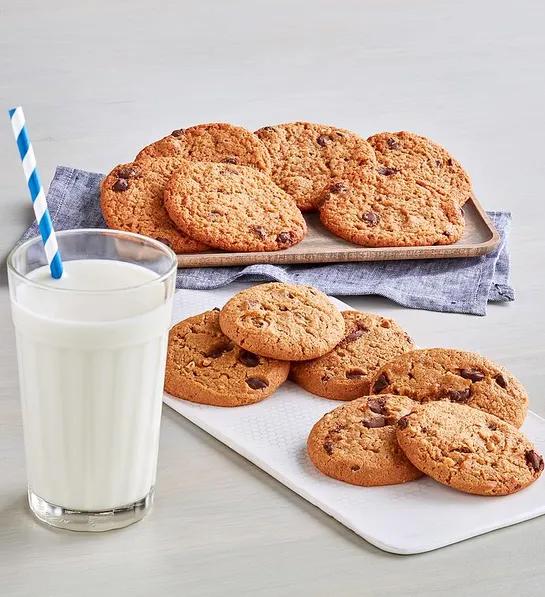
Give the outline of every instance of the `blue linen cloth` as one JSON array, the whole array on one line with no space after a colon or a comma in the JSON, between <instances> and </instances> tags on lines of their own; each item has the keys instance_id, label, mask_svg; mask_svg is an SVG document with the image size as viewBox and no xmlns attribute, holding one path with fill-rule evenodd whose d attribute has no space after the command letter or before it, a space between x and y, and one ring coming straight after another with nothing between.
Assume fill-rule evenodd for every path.
<instances>
[{"instance_id":1,"label":"blue linen cloth","mask_svg":"<svg viewBox=\"0 0 545 597\"><path fill-rule=\"evenodd\" d=\"M257 265L213 268L187 268L178 270L177 287L191 289L215 289L236 281L272 281L292 282L312 285L330 295L382 295L406 307L438 311L486 315L487 302L506 302L514 300L514 292L509 282L510 266L508 239L512 215L507 212L487 212L501 236L501 241L496 251L481 257L457 259L411 260L314 265L296 265L280 266L261 264ZM89 227L106 227L99 208L99 185L103 175L67 167L58 166L47 195L50 212L56 230ZM37 225L33 224L24 234L24 239L38 234Z\"/></svg>"}]
</instances>

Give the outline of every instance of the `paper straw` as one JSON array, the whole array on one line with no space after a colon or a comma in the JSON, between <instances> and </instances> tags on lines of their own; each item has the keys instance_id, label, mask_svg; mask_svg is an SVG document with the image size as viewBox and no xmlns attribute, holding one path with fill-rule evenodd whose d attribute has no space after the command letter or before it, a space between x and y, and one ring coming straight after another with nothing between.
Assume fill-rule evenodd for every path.
<instances>
[{"instance_id":1,"label":"paper straw","mask_svg":"<svg viewBox=\"0 0 545 597\"><path fill-rule=\"evenodd\" d=\"M13 132L19 152L27 184L31 197L36 218L43 242L46 256L50 269L52 277L58 279L63 275L63 266L56 238L41 181L36 165L35 155L28 135L22 106L8 110Z\"/></svg>"}]
</instances>

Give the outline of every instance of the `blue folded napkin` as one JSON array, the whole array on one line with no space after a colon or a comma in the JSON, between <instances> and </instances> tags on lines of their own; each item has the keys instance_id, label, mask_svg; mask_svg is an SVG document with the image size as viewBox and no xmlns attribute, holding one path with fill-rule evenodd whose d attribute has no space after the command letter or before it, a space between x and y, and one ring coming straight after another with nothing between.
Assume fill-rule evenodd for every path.
<instances>
[{"instance_id":1,"label":"blue folded napkin","mask_svg":"<svg viewBox=\"0 0 545 597\"><path fill-rule=\"evenodd\" d=\"M236 280L293 282L312 285L331 295L382 295L406 307L438 311L485 315L488 302L505 302L514 300L514 292L509 283L510 263L507 241L511 222L511 214L507 212L487 212L502 238L497 250L483 257L456 259L410 260L314 265L295 265L289 266L259 265L213 268L179 269L176 287L192 289L212 289L224 286ZM56 171L47 196L53 223L57 230L87 227L105 227L99 206L99 185L103 175L61 166ZM25 239L38 233L35 223L23 234Z\"/></svg>"}]
</instances>

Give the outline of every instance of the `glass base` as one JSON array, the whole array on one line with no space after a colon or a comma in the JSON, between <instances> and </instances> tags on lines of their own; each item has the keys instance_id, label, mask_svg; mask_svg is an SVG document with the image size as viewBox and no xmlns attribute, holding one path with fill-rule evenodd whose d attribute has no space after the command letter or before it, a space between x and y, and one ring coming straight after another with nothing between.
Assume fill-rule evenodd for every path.
<instances>
[{"instance_id":1,"label":"glass base","mask_svg":"<svg viewBox=\"0 0 545 597\"><path fill-rule=\"evenodd\" d=\"M130 525L142 519L151 509L153 503L154 487L144 498L126 506L103 511L83 511L67 509L50 503L36 495L29 488L28 495L30 508L36 517L43 522L52 526L75 531L98 532L122 528Z\"/></svg>"}]
</instances>

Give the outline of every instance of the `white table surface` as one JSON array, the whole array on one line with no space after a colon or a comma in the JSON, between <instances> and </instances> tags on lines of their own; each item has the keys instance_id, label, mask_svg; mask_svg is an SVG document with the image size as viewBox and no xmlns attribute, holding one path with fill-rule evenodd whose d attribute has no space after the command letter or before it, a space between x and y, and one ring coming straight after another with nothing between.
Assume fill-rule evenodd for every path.
<instances>
[{"instance_id":1,"label":"white table surface","mask_svg":"<svg viewBox=\"0 0 545 597\"><path fill-rule=\"evenodd\" d=\"M85 3L56 0L0 1L0 107L23 103L44 179L49 181L57 163L103 172L131 157L139 147L173 129L201 122L226 120L252 128L297 119L328 122L364 133L405 128L426 134L448 146L472 174L476 191L486 208L513 210L513 282L518 294L515 304L491 306L487 318L406 310L379 298L346 298L351 305L395 317L424 345L451 345L480 351L509 367L528 386L533 410L545 416L543 291L544 151L545 135L543 58L545 5L538 0L517 2L420 0L324 0L259 2L100 0ZM122 531L92 536L51 530L33 521L26 508L22 432L17 390L15 353L3 264L0 280L0 594L9 596L272 595L540 595L545 581L545 517L428 554L406 557L389 555L369 545L169 409L163 411L156 508L145 521ZM1 203L0 254L2 260L32 217L6 115L0 122Z\"/></svg>"}]
</instances>

